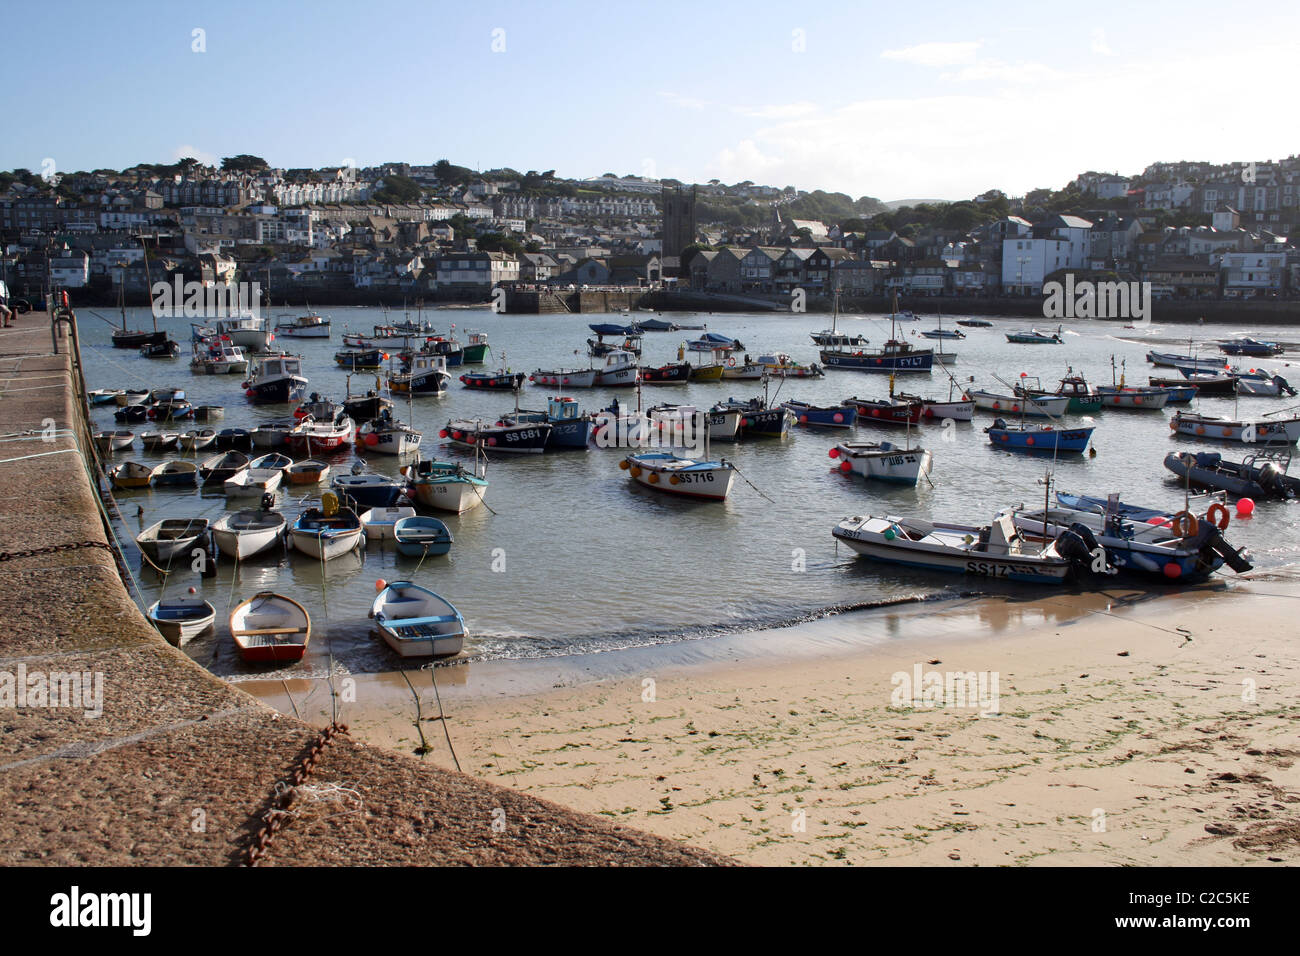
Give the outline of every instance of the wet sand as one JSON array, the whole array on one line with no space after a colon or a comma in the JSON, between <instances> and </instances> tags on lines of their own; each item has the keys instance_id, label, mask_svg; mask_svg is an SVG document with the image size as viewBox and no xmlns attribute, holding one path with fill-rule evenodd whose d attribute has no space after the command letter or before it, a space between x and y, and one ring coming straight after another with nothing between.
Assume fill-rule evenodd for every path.
<instances>
[{"instance_id":1,"label":"wet sand","mask_svg":"<svg viewBox=\"0 0 1300 956\"><path fill-rule=\"evenodd\" d=\"M753 864L1125 865L1294 863L1300 859L1300 667L1294 654L1300 577L1277 574L1157 596L1116 588L1101 594L943 602L857 612L789 628L656 648L533 662L501 661L435 669L446 728L465 772ZM401 673L357 678L356 702L343 705L357 737L409 753L422 744L414 723L414 697ZM938 707L895 697L918 671L984 673L983 697L961 701L956 684ZM426 760L453 766L428 668L406 672L420 696ZM328 706L328 694L298 686L289 685L300 708ZM248 688L275 706L289 707L282 688L269 682Z\"/></svg>"}]
</instances>

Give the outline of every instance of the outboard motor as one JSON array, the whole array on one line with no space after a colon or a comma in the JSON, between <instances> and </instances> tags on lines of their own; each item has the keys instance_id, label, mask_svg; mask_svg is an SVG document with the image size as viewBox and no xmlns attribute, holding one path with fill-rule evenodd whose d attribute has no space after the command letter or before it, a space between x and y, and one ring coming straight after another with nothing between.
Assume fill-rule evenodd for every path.
<instances>
[{"instance_id":1,"label":"outboard motor","mask_svg":"<svg viewBox=\"0 0 1300 956\"><path fill-rule=\"evenodd\" d=\"M262 511L269 511L273 509L275 502L275 497L274 493L268 492L262 495L260 500Z\"/></svg>"},{"instance_id":2,"label":"outboard motor","mask_svg":"<svg viewBox=\"0 0 1300 956\"><path fill-rule=\"evenodd\" d=\"M1283 497L1280 480L1283 473L1274 462L1266 462L1260 467L1256 482L1271 496Z\"/></svg>"},{"instance_id":3,"label":"outboard motor","mask_svg":"<svg viewBox=\"0 0 1300 956\"><path fill-rule=\"evenodd\" d=\"M1090 570L1098 573L1115 574L1117 569L1110 564L1105 550L1101 547L1091 529L1085 525L1075 522L1059 535L1054 543L1058 553L1072 563L1076 570ZM1097 557L1101 558L1102 567L1095 566Z\"/></svg>"},{"instance_id":4,"label":"outboard motor","mask_svg":"<svg viewBox=\"0 0 1300 956\"><path fill-rule=\"evenodd\" d=\"M1213 567L1215 556L1221 558L1225 564L1238 574L1252 570L1253 566L1245 548L1235 549L1225 540L1217 527L1210 520L1200 520L1195 542L1202 560L1207 563L1207 567Z\"/></svg>"},{"instance_id":5,"label":"outboard motor","mask_svg":"<svg viewBox=\"0 0 1300 956\"><path fill-rule=\"evenodd\" d=\"M990 426L984 430L987 432L992 429L1004 429L1007 427L1004 418L996 418L991 426Z\"/></svg>"},{"instance_id":6,"label":"outboard motor","mask_svg":"<svg viewBox=\"0 0 1300 956\"><path fill-rule=\"evenodd\" d=\"M1290 396L1297 396L1297 391L1294 387L1290 386L1286 379L1279 375L1274 375L1272 380L1274 384L1278 386L1280 391L1285 393Z\"/></svg>"}]
</instances>

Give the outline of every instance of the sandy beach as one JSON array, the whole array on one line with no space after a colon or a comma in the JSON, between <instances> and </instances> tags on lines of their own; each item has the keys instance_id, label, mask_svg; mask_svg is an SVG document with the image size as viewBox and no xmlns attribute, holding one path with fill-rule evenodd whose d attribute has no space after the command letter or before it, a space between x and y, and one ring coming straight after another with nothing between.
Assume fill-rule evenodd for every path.
<instances>
[{"instance_id":1,"label":"sandy beach","mask_svg":"<svg viewBox=\"0 0 1300 956\"><path fill-rule=\"evenodd\" d=\"M859 612L785 630L775 648L754 659L649 666L602 662L615 675L591 682L563 672L564 662L507 662L438 669L440 695L455 753L467 773L752 864L1111 865L1265 865L1300 861L1300 669L1294 649L1300 578L1270 574L1181 594L1135 597L1134 592L1039 597L1025 602L990 599ZM361 683L349 716L357 737L410 753L419 744L410 689L398 674ZM426 671L407 673L420 689L428 761L453 766ZM930 672L959 677L925 701ZM877 633L889 640L839 641L836 636ZM812 655L798 650L801 635L819 649ZM476 668L497 672L485 680L469 676ZM557 685L537 691L542 675Z\"/></svg>"}]
</instances>

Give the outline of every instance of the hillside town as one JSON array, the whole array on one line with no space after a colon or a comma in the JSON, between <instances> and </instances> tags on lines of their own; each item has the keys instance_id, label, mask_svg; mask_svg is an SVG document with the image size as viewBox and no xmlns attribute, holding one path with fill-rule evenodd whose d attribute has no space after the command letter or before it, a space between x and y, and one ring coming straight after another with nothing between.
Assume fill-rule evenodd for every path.
<instances>
[{"instance_id":1,"label":"hillside town","mask_svg":"<svg viewBox=\"0 0 1300 956\"><path fill-rule=\"evenodd\" d=\"M890 208L874 199L757 185L696 184L611 173L588 179L558 179L554 172L476 171L451 164L275 169L256 156L240 155L210 167L190 158L171 164L64 174L0 173L0 275L13 298L38 299L48 286L82 290L93 301L143 303L149 284L179 276L209 284L258 281L272 302L487 301L496 286L532 289L688 289L703 293L789 298L790 292L990 298L1036 297L1056 275L1148 282L1156 299L1290 299L1300 294L1300 251L1292 241L1300 214L1300 158L1227 164L1161 161L1132 176L1087 171L1063 187L1010 197L995 189L966 201Z\"/></svg>"}]
</instances>

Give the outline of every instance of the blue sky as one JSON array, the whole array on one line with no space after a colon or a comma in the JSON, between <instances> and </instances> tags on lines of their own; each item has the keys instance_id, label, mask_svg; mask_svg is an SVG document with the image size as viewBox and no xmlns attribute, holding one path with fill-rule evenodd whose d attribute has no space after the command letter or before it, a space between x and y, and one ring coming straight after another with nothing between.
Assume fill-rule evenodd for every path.
<instances>
[{"instance_id":1,"label":"blue sky","mask_svg":"<svg viewBox=\"0 0 1300 956\"><path fill-rule=\"evenodd\" d=\"M1277 159L1299 149L1285 84L1292 71L1300 8L1279 4L1258 15L1211 3L823 3L727 2L602 3L282 2L54 2L5 6L6 53L0 59L10 133L0 143L0 168L40 169L47 157L62 171L253 152L279 167L449 159L476 168L556 169L560 175L640 174L830 189L881 198L964 198L994 186L1016 195L1036 186L1059 186L1087 168L1134 173L1156 159Z\"/></svg>"}]
</instances>

